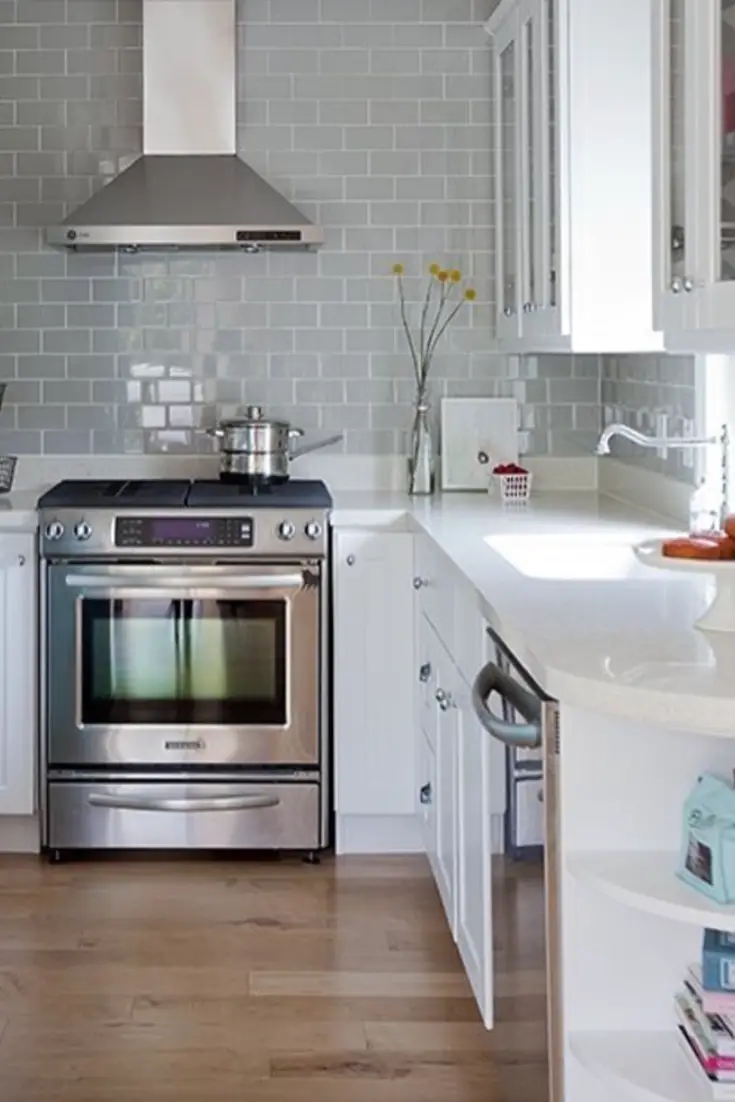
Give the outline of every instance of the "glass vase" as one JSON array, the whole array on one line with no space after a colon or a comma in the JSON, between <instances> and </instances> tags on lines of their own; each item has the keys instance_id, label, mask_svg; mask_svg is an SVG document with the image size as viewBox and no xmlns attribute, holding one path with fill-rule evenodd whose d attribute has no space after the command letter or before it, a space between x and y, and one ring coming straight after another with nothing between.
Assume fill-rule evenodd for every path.
<instances>
[{"instance_id":1,"label":"glass vase","mask_svg":"<svg viewBox=\"0 0 735 1102\"><path fill-rule=\"evenodd\" d=\"M435 464L433 443L429 421L430 406L425 392L418 391L414 407L410 444L410 453L408 459L408 494L416 496L431 495L435 488Z\"/></svg>"}]
</instances>

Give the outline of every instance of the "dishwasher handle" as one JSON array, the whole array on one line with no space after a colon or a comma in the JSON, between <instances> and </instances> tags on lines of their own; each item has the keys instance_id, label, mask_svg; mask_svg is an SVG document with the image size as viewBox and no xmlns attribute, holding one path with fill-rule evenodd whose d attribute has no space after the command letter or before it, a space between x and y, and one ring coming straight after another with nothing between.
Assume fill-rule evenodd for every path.
<instances>
[{"instance_id":1,"label":"dishwasher handle","mask_svg":"<svg viewBox=\"0 0 735 1102\"><path fill-rule=\"evenodd\" d=\"M542 705L540 700L521 686L518 682L493 662L489 662L479 671L472 688L472 703L477 718L489 734L507 745L515 748L532 749L538 748L542 742ZM505 699L512 709L521 715L525 723L508 722L496 714L488 705L489 697L495 693Z\"/></svg>"}]
</instances>

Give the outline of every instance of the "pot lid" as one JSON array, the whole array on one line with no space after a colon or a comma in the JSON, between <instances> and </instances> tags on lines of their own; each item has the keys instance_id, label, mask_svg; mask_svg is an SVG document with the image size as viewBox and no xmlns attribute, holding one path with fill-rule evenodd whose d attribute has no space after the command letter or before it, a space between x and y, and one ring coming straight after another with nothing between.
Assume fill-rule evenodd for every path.
<instances>
[{"instance_id":1,"label":"pot lid","mask_svg":"<svg viewBox=\"0 0 735 1102\"><path fill-rule=\"evenodd\" d=\"M223 429L256 428L270 427L288 432L290 428L290 422L266 418L262 406L254 405L245 406L242 417L237 417L218 422L218 426Z\"/></svg>"}]
</instances>

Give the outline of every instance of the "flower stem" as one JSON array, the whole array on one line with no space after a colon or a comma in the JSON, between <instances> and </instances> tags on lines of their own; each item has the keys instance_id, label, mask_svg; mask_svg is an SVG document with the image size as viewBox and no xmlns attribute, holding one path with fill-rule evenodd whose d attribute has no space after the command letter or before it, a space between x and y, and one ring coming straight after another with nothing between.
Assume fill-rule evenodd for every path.
<instances>
[{"instance_id":1,"label":"flower stem","mask_svg":"<svg viewBox=\"0 0 735 1102\"><path fill-rule=\"evenodd\" d=\"M429 357L432 357L441 338L448 327L459 312L464 304L464 300L462 298L448 315L446 319L434 338L427 351Z\"/></svg>"},{"instance_id":2,"label":"flower stem","mask_svg":"<svg viewBox=\"0 0 735 1102\"><path fill-rule=\"evenodd\" d=\"M406 309L406 302L402 277L399 275L398 280L400 304L402 323L407 337L417 383L420 383L421 374L420 363L418 359L415 345L408 321Z\"/></svg>"}]
</instances>

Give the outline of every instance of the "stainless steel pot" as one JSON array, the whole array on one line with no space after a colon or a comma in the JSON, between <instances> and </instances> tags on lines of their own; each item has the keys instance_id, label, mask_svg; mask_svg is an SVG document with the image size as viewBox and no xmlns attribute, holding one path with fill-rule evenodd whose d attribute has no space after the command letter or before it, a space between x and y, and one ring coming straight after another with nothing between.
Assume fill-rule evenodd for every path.
<instances>
[{"instance_id":1,"label":"stainless steel pot","mask_svg":"<svg viewBox=\"0 0 735 1102\"><path fill-rule=\"evenodd\" d=\"M302 429L291 426L289 422L267 419L261 406L247 406L242 417L221 422L216 426L205 431L220 442L220 477L225 480L261 482L283 482L289 478L290 461L303 455L341 440L341 434L295 446L293 441L304 436Z\"/></svg>"}]
</instances>

